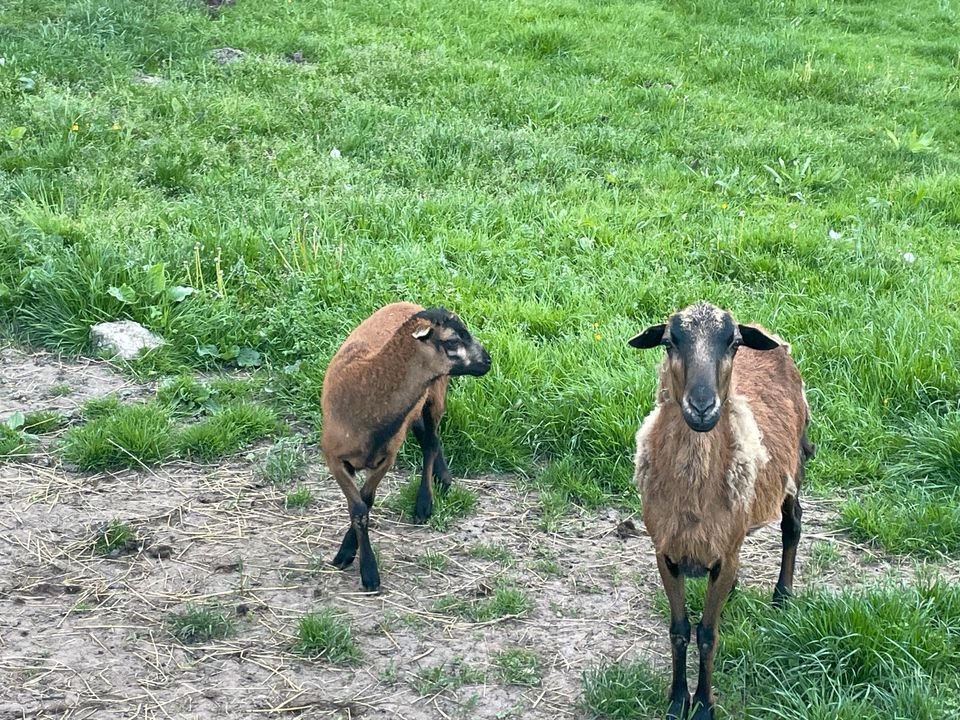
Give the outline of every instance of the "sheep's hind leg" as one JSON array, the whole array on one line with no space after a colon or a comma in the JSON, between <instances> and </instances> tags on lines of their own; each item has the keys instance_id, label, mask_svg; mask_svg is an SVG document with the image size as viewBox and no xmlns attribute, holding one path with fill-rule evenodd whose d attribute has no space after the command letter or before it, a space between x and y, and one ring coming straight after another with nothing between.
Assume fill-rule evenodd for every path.
<instances>
[{"instance_id":1,"label":"sheep's hind leg","mask_svg":"<svg viewBox=\"0 0 960 720\"><path fill-rule=\"evenodd\" d=\"M781 523L782 537L782 556L780 573L773 594L773 604L777 607L783 607L786 598L792 594L792 590L798 544L801 534L802 509L797 497L793 495L786 495L782 505L782 519Z\"/></svg>"},{"instance_id":2,"label":"sheep's hind leg","mask_svg":"<svg viewBox=\"0 0 960 720\"><path fill-rule=\"evenodd\" d=\"M717 563L711 570L701 620L697 627L697 641L699 653L699 663L698 684L693 698L694 712L692 720L714 720L712 680L717 637L717 625L723 607L737 576L738 558L734 552L731 557Z\"/></svg>"},{"instance_id":3,"label":"sheep's hind leg","mask_svg":"<svg viewBox=\"0 0 960 720\"><path fill-rule=\"evenodd\" d=\"M672 655L672 682L669 697L670 702L665 720L686 720L690 705L690 695L687 687L686 668L687 646L689 642L691 629L686 610L684 580L677 565L669 560L665 555L657 554L657 563L663 585L669 601L671 614L670 636Z\"/></svg>"},{"instance_id":4,"label":"sheep's hind leg","mask_svg":"<svg viewBox=\"0 0 960 720\"><path fill-rule=\"evenodd\" d=\"M437 426L430 412L429 407L424 407L422 414L412 425L413 432L421 447L423 454L423 466L420 486L417 493L414 512L414 519L416 523L424 523L433 513L433 489L432 485L434 469L440 450L440 445L437 433Z\"/></svg>"},{"instance_id":5,"label":"sheep's hind leg","mask_svg":"<svg viewBox=\"0 0 960 720\"><path fill-rule=\"evenodd\" d=\"M376 560L369 538L369 510L373 505L377 488L390 466L391 462L383 462L377 469L368 471L366 479L359 491L360 501L355 507L351 514L351 524L356 534L358 542L360 575L363 589L371 592L379 590L380 584L380 578Z\"/></svg>"},{"instance_id":6,"label":"sheep's hind leg","mask_svg":"<svg viewBox=\"0 0 960 720\"><path fill-rule=\"evenodd\" d=\"M351 525L344 534L340 547L331 564L335 567L342 570L350 566L354 561L358 547L356 532L352 523L353 510L357 502L361 500L359 492L354 481L355 471L353 467L346 463L337 462L328 457L327 462L332 474L338 483L347 500L349 512L351 516Z\"/></svg>"}]
</instances>

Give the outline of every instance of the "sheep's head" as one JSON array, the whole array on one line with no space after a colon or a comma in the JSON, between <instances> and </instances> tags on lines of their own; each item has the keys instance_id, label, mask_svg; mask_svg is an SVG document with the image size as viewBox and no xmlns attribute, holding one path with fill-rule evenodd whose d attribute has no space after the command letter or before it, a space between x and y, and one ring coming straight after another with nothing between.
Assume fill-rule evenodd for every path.
<instances>
[{"instance_id":1,"label":"sheep's head","mask_svg":"<svg viewBox=\"0 0 960 720\"><path fill-rule=\"evenodd\" d=\"M412 336L429 348L433 356L440 359L448 375L468 375L481 376L488 372L491 366L491 360L487 351L469 332L458 316L444 307L426 309L416 314Z\"/></svg>"},{"instance_id":2,"label":"sheep's head","mask_svg":"<svg viewBox=\"0 0 960 720\"><path fill-rule=\"evenodd\" d=\"M705 302L699 302L673 314L664 324L654 325L627 341L635 348L651 348L662 344L667 350L664 378L670 383L670 396L679 402L684 419L690 428L698 432L706 432L712 429L720 419L722 407L729 397L734 356L740 344L755 350L771 350L781 344L758 328L737 323L730 313Z\"/></svg>"}]
</instances>

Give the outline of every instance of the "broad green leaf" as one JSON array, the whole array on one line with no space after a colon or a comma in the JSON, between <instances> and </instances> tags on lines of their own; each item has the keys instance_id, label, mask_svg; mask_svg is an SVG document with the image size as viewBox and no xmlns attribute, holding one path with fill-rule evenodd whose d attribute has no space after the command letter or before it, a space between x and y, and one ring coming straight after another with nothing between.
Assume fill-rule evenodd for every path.
<instances>
[{"instance_id":1,"label":"broad green leaf","mask_svg":"<svg viewBox=\"0 0 960 720\"><path fill-rule=\"evenodd\" d=\"M146 291L151 295L157 295L163 292L166 287L165 268L164 263L160 262L145 267L145 280L144 282Z\"/></svg>"},{"instance_id":2,"label":"broad green leaf","mask_svg":"<svg viewBox=\"0 0 960 720\"><path fill-rule=\"evenodd\" d=\"M236 359L236 362L239 367L258 367L261 363L261 356L259 352L252 348L248 347L243 347L239 352Z\"/></svg>"},{"instance_id":3,"label":"broad green leaf","mask_svg":"<svg viewBox=\"0 0 960 720\"><path fill-rule=\"evenodd\" d=\"M23 427L25 423L25 416L23 412L19 411L16 411L10 415L5 422L5 425L11 430L16 430Z\"/></svg>"},{"instance_id":4,"label":"broad green leaf","mask_svg":"<svg viewBox=\"0 0 960 720\"><path fill-rule=\"evenodd\" d=\"M108 294L125 304L131 304L135 302L137 296L135 290L127 284L124 284L119 288L112 286L108 289Z\"/></svg>"},{"instance_id":5,"label":"broad green leaf","mask_svg":"<svg viewBox=\"0 0 960 720\"><path fill-rule=\"evenodd\" d=\"M167 289L167 295L168 299L175 303L181 302L187 297L195 293L196 292L194 288L185 286L175 286Z\"/></svg>"}]
</instances>

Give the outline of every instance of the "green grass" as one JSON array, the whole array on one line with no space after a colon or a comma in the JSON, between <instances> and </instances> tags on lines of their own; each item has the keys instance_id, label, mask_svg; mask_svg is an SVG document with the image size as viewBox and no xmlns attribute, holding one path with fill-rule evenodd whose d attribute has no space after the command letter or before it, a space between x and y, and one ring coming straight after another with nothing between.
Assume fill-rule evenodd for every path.
<instances>
[{"instance_id":1,"label":"green grass","mask_svg":"<svg viewBox=\"0 0 960 720\"><path fill-rule=\"evenodd\" d=\"M715 682L724 717L766 718L771 708L777 708L778 717L788 719L866 718L870 720L953 717L960 709L960 586L940 581L921 580L914 586L880 586L857 593L814 592L799 595L781 612L770 607L769 594L740 590L732 597L723 615L717 656ZM655 717L664 710L668 679L643 664L622 663L594 668L584 676L584 706L597 716L622 719ZM691 603L696 609L702 601L702 590L697 585ZM662 640L668 643L665 619Z\"/></svg>"},{"instance_id":2,"label":"green grass","mask_svg":"<svg viewBox=\"0 0 960 720\"><path fill-rule=\"evenodd\" d=\"M293 652L312 659L320 659L336 664L353 664L361 658L360 650L353 638L349 623L337 617L329 609L303 615L298 622L296 634L297 638L293 646Z\"/></svg>"},{"instance_id":3,"label":"green grass","mask_svg":"<svg viewBox=\"0 0 960 720\"><path fill-rule=\"evenodd\" d=\"M61 449L64 458L83 470L96 471L104 469L124 467L138 467L162 461L171 456L174 450L170 416L167 410L154 403L107 407L103 405L103 415L100 406L85 424L69 429L63 439ZM84 414L90 408L85 407Z\"/></svg>"},{"instance_id":4,"label":"green grass","mask_svg":"<svg viewBox=\"0 0 960 720\"><path fill-rule=\"evenodd\" d=\"M225 455L235 452L255 440L277 432L281 426L276 414L273 410L265 406L243 401L237 401L223 406L206 418L184 428L179 433L176 441L179 452L184 456L194 458L204 462L211 462Z\"/></svg>"},{"instance_id":5,"label":"green grass","mask_svg":"<svg viewBox=\"0 0 960 720\"><path fill-rule=\"evenodd\" d=\"M266 453L260 472L261 476L273 485L282 486L302 477L306 469L307 461L302 442L295 438L281 438Z\"/></svg>"},{"instance_id":6,"label":"green grass","mask_svg":"<svg viewBox=\"0 0 960 720\"><path fill-rule=\"evenodd\" d=\"M64 422L63 416L58 412L54 410L43 410L27 413L24 418L23 431L33 434L45 434L60 428Z\"/></svg>"},{"instance_id":7,"label":"green grass","mask_svg":"<svg viewBox=\"0 0 960 720\"><path fill-rule=\"evenodd\" d=\"M173 385L161 386L157 399L146 403L123 405L114 395L88 401L80 410L85 424L68 429L59 448L63 457L83 470L94 471L122 467L139 467L164 461L178 455L206 462L211 462L236 451L263 437L282 430L282 425L273 409L244 400L237 400L203 411L184 402L181 392L167 392ZM205 413L201 419L180 426L174 424L175 419L189 419L196 412ZM178 379L175 386L182 388L191 386Z\"/></svg>"},{"instance_id":8,"label":"green grass","mask_svg":"<svg viewBox=\"0 0 960 720\"><path fill-rule=\"evenodd\" d=\"M122 407L122 403L116 395L111 394L100 397L92 398L84 403L80 408L80 416L84 421L97 420L112 415Z\"/></svg>"},{"instance_id":9,"label":"green grass","mask_svg":"<svg viewBox=\"0 0 960 720\"><path fill-rule=\"evenodd\" d=\"M513 563L515 559L513 554L507 546L502 544L478 543L470 547L468 554L474 558L486 560L504 565L509 565Z\"/></svg>"},{"instance_id":10,"label":"green grass","mask_svg":"<svg viewBox=\"0 0 960 720\"><path fill-rule=\"evenodd\" d=\"M534 606L533 602L523 590L506 585L499 585L487 597L471 598L463 598L450 595L442 598L436 602L436 612L460 616L473 622L485 622L500 618L524 617L532 611Z\"/></svg>"},{"instance_id":11,"label":"green grass","mask_svg":"<svg viewBox=\"0 0 960 720\"><path fill-rule=\"evenodd\" d=\"M492 659L492 664L495 668L500 679L504 684L520 686L539 686L542 681L542 661L536 653L523 648L513 648L496 653Z\"/></svg>"},{"instance_id":12,"label":"green grass","mask_svg":"<svg viewBox=\"0 0 960 720\"><path fill-rule=\"evenodd\" d=\"M454 482L446 493L440 492L439 485L434 484L433 513L426 523L435 530L447 530L457 519L471 515L477 500L476 495L467 488ZM420 486L421 478L417 475L412 477L394 493L386 497L383 503L385 507L403 515L408 521L412 521L416 498Z\"/></svg>"},{"instance_id":13,"label":"green grass","mask_svg":"<svg viewBox=\"0 0 960 720\"><path fill-rule=\"evenodd\" d=\"M25 435L21 430L8 427L5 423L0 423L0 461L14 460L26 456L31 443L30 438Z\"/></svg>"},{"instance_id":14,"label":"green grass","mask_svg":"<svg viewBox=\"0 0 960 720\"><path fill-rule=\"evenodd\" d=\"M898 466L929 463L921 448L900 442L915 426L956 415L960 223L960 131L956 122L960 17L949 4L770 2L739 0L663 4L396 0L324 7L315 0L231 5L214 22L199 3L187 8L157 2L66 0L53 8L35 0L11 0L0 11L5 63L0 72L0 321L7 336L70 352L87 349L90 323L124 317L140 321L168 340L137 367L164 374L262 365L271 372L263 387L300 418L318 421L318 394L326 362L351 327L382 303L400 298L455 307L490 350L495 363L487 377L454 380L441 433L455 473L519 469L539 488L553 488L544 521L549 527L565 504L636 503L630 479L633 432L651 404L657 352L631 352L623 341L643 326L698 297L711 299L788 337L807 382L819 451L808 476L817 491L878 498L870 513L845 512L844 523L888 547L921 554L956 551L960 516L936 510L953 501L941 461L929 462L931 487L914 494ZM208 51L226 45L247 51L242 62L218 65ZM917 529L932 518L947 539L930 543ZM283 60L294 49L304 52L302 65ZM163 79L154 86L134 80L143 73Z\"/></svg>"},{"instance_id":15,"label":"green grass","mask_svg":"<svg viewBox=\"0 0 960 720\"><path fill-rule=\"evenodd\" d=\"M484 680L483 672L467 663L461 658L454 658L450 663L422 668L418 671L413 680L413 687L422 696L433 695L446 690L456 690L464 685L480 683Z\"/></svg>"},{"instance_id":16,"label":"green grass","mask_svg":"<svg viewBox=\"0 0 960 720\"><path fill-rule=\"evenodd\" d=\"M125 523L116 519L113 519L97 528L92 539L92 547L95 554L107 556L135 550L138 546L138 539L135 530Z\"/></svg>"},{"instance_id":17,"label":"green grass","mask_svg":"<svg viewBox=\"0 0 960 720\"><path fill-rule=\"evenodd\" d=\"M168 621L168 627L172 635L181 642L185 644L197 644L230 637L235 631L236 621L229 612L216 606L206 605L189 606L181 613L172 615Z\"/></svg>"},{"instance_id":18,"label":"green grass","mask_svg":"<svg viewBox=\"0 0 960 720\"><path fill-rule=\"evenodd\" d=\"M313 500L313 494L309 487L305 486L299 486L285 495L285 506L288 508L306 508Z\"/></svg>"},{"instance_id":19,"label":"green grass","mask_svg":"<svg viewBox=\"0 0 960 720\"><path fill-rule=\"evenodd\" d=\"M420 554L414 559L417 566L423 569L436 572L441 572L445 570L448 564L448 560L447 556L439 552L433 551L427 551Z\"/></svg>"}]
</instances>

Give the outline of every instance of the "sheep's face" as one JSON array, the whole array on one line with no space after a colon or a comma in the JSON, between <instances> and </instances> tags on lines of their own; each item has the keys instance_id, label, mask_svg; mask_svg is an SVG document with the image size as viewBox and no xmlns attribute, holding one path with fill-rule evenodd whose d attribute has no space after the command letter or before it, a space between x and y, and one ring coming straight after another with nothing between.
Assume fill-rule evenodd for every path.
<instances>
[{"instance_id":1,"label":"sheep's face","mask_svg":"<svg viewBox=\"0 0 960 720\"><path fill-rule=\"evenodd\" d=\"M487 351L470 333L457 315L443 308L432 308L418 313L417 317L420 321L413 330L413 337L419 340L432 356L438 359L449 375L467 375L480 376L486 374L491 366L491 359Z\"/></svg>"},{"instance_id":2,"label":"sheep's face","mask_svg":"<svg viewBox=\"0 0 960 720\"><path fill-rule=\"evenodd\" d=\"M670 383L669 396L679 402L684 419L691 429L698 432L707 432L715 427L721 416L722 407L729 397L734 357L740 344L758 350L770 350L780 344L756 328L737 324L730 313L705 302L700 302L673 314L666 323L650 327L629 341L633 347L648 348L663 344L667 351L664 380Z\"/></svg>"}]
</instances>

